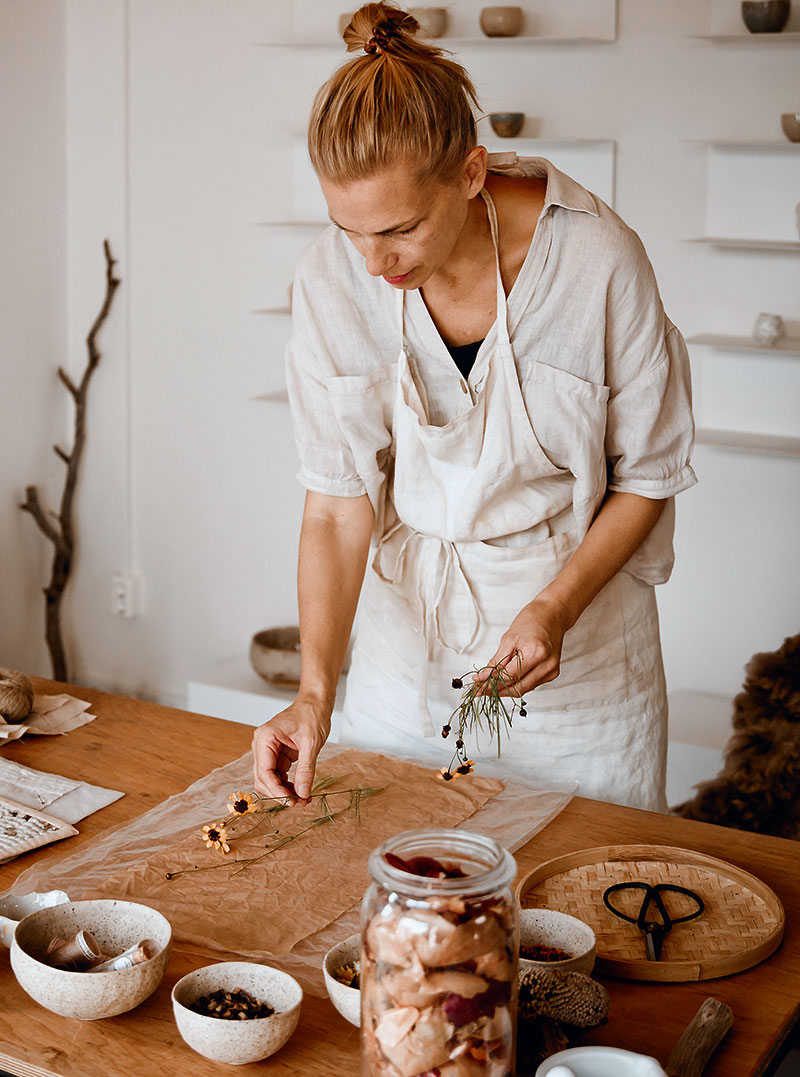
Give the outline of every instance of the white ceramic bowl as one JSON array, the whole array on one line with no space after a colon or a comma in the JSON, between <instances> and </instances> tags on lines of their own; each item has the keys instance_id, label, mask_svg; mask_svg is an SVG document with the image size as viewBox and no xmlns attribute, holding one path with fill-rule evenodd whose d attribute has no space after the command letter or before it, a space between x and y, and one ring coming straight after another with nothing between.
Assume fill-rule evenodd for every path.
<instances>
[{"instance_id":1,"label":"white ceramic bowl","mask_svg":"<svg viewBox=\"0 0 800 1077\"><path fill-rule=\"evenodd\" d=\"M47 892L36 892L20 896L7 896L0 899L0 943L10 948L13 940L14 932L19 921L31 913L37 910L68 902L70 897L63 891L54 890Z\"/></svg>"},{"instance_id":2,"label":"white ceramic bowl","mask_svg":"<svg viewBox=\"0 0 800 1077\"><path fill-rule=\"evenodd\" d=\"M172 992L173 1010L179 1032L186 1044L198 1053L214 1061L237 1065L245 1064L267 1058L285 1045L297 1027L303 992L296 980L278 969L252 962L221 962L192 971L177 982ZM233 1021L203 1015L189 1009L190 1004L205 995L218 990L232 991L238 989L244 989L260 1001L267 1003L277 1011L270 1017Z\"/></svg>"},{"instance_id":3,"label":"white ceramic bowl","mask_svg":"<svg viewBox=\"0 0 800 1077\"><path fill-rule=\"evenodd\" d=\"M519 914L520 926L520 946L545 945L557 948L572 955L569 959L558 961L534 961L520 956L520 970L529 967L544 967L556 970L580 972L590 974L595 964L596 942L594 931L583 921L555 910L543 909L522 909Z\"/></svg>"},{"instance_id":4,"label":"white ceramic bowl","mask_svg":"<svg viewBox=\"0 0 800 1077\"><path fill-rule=\"evenodd\" d=\"M333 974L336 969L344 965L360 961L361 938L360 934L354 934L329 950L324 959L323 966L324 979L330 1000L341 1015L353 1025L360 1028L361 1018L361 994L358 988L349 987L336 979Z\"/></svg>"},{"instance_id":5,"label":"white ceramic bowl","mask_svg":"<svg viewBox=\"0 0 800 1077\"><path fill-rule=\"evenodd\" d=\"M552 1073L556 1077L557 1067L566 1067L577 1077L667 1077L655 1058L613 1047L587 1046L567 1049L550 1056L537 1068L535 1077L545 1077Z\"/></svg>"},{"instance_id":6,"label":"white ceramic bowl","mask_svg":"<svg viewBox=\"0 0 800 1077\"><path fill-rule=\"evenodd\" d=\"M36 911L24 917L17 925L11 949L11 964L20 985L35 1001L55 1013L83 1020L93 1020L112 1016L128 1011L143 1002L160 984L169 960L172 933L169 921L161 914L148 906L119 900L95 900L63 903ZM95 936L104 954L117 954L146 938L153 939L160 948L153 958L126 969L102 973L78 972L55 968L46 962L46 947L53 937L70 938L81 930L88 930Z\"/></svg>"}]
</instances>

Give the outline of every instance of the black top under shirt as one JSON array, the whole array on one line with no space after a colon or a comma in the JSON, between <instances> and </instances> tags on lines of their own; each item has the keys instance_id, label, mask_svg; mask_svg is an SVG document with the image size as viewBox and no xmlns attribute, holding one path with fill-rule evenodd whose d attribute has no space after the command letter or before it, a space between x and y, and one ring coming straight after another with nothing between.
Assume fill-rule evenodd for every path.
<instances>
[{"instance_id":1,"label":"black top under shirt","mask_svg":"<svg viewBox=\"0 0 800 1077\"><path fill-rule=\"evenodd\" d=\"M463 378L467 380L475 361L483 340L479 340L462 346L453 346L445 344Z\"/></svg>"}]
</instances>

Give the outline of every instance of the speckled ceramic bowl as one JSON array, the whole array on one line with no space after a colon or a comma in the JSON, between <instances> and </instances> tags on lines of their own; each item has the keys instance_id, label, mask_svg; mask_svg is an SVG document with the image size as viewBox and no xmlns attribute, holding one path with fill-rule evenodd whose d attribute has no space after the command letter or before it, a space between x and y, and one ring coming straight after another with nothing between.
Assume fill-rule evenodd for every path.
<instances>
[{"instance_id":1,"label":"speckled ceramic bowl","mask_svg":"<svg viewBox=\"0 0 800 1077\"><path fill-rule=\"evenodd\" d=\"M350 987L338 981L332 973L341 966L360 961L361 938L360 934L354 934L328 951L323 961L323 971L326 987L331 1001L340 1014L353 1025L360 1027L361 996L358 988Z\"/></svg>"},{"instance_id":2,"label":"speckled ceramic bowl","mask_svg":"<svg viewBox=\"0 0 800 1077\"><path fill-rule=\"evenodd\" d=\"M176 983L172 993L174 1015L179 1032L186 1044L198 1053L214 1061L237 1065L253 1062L269 1057L285 1045L297 1027L303 992L296 980L278 969L252 962L221 962L192 971ZM270 1017L234 1021L211 1017L197 1013L188 1008L193 1001L216 990L231 990L244 989L260 1001L267 1003L277 1011Z\"/></svg>"},{"instance_id":3,"label":"speckled ceramic bowl","mask_svg":"<svg viewBox=\"0 0 800 1077\"><path fill-rule=\"evenodd\" d=\"M36 892L20 896L7 896L0 899L0 942L7 947L11 947L16 926L24 917L37 910L50 907L68 902L69 898L65 891L54 890L46 892Z\"/></svg>"},{"instance_id":4,"label":"speckled ceramic bowl","mask_svg":"<svg viewBox=\"0 0 800 1077\"><path fill-rule=\"evenodd\" d=\"M522 909L519 914L520 928L520 946L544 945L555 947L573 956L560 961L534 961L520 956L519 966L521 970L530 967L538 967L579 972L590 974L594 966L596 951L596 938L593 930L581 920L555 910L543 909Z\"/></svg>"},{"instance_id":5,"label":"speckled ceramic bowl","mask_svg":"<svg viewBox=\"0 0 800 1077\"><path fill-rule=\"evenodd\" d=\"M36 911L25 917L17 925L11 949L11 964L20 986L37 1002L49 1010L68 1017L91 1020L113 1016L131 1010L145 1000L160 984L169 960L172 932L168 920L156 910L142 904L113 900L96 900L64 903ZM147 938L153 939L160 948L155 956L128 969L100 973L78 972L54 968L46 962L46 948L54 937L70 938L81 930L88 930L95 936L104 954L114 955Z\"/></svg>"}]
</instances>

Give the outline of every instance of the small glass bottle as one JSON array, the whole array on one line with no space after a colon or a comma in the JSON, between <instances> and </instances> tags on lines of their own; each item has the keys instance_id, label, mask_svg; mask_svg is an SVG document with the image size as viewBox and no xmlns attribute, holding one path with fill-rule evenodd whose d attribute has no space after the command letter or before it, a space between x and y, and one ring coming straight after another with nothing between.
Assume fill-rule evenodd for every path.
<instances>
[{"instance_id":1,"label":"small glass bottle","mask_svg":"<svg viewBox=\"0 0 800 1077\"><path fill-rule=\"evenodd\" d=\"M361 1002L362 1077L414 1077L431 1073L460 1077L514 1077L515 1065L518 940L518 904L510 886L517 871L514 858L491 838L455 829L428 829L404 832L389 839L370 855L369 868L373 881L362 902ZM441 867L452 877L442 877Z\"/></svg>"}]
</instances>

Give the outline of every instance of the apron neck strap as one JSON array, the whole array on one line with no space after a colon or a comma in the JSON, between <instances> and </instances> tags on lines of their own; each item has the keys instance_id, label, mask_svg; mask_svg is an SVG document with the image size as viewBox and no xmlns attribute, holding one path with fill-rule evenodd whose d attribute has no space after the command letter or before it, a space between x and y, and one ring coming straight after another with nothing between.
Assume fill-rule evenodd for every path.
<instances>
[{"instance_id":1,"label":"apron neck strap","mask_svg":"<svg viewBox=\"0 0 800 1077\"><path fill-rule=\"evenodd\" d=\"M479 192L486 205L491 235L495 253L497 297L497 321L498 341L499 345L509 345L510 341L508 329L507 304L501 276L499 250L499 232L496 208L493 199L485 187Z\"/></svg>"}]
</instances>

